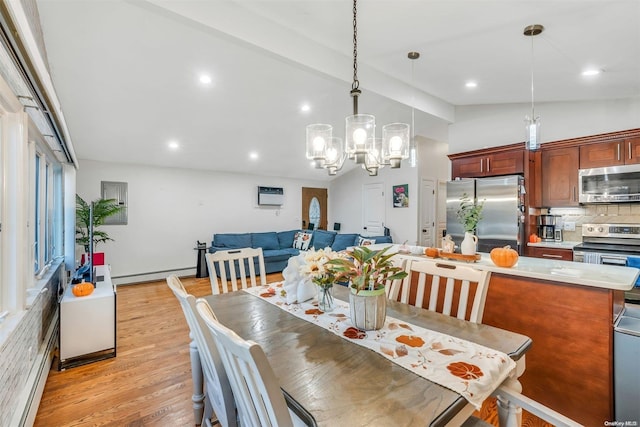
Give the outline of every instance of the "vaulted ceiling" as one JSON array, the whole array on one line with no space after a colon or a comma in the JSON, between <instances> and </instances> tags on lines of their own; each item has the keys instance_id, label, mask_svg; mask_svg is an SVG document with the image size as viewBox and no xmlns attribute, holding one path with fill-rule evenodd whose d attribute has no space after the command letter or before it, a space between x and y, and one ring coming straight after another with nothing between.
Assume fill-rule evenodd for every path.
<instances>
[{"instance_id":1,"label":"vaulted ceiling","mask_svg":"<svg viewBox=\"0 0 640 427\"><path fill-rule=\"evenodd\" d=\"M305 125L318 122L332 123L337 133L343 133L344 117L351 112L350 88L353 75L353 3L347 0L219 0L205 1L37 0L50 69L78 159L86 159L327 180L325 171L313 170L304 156ZM358 76L362 92L359 111L375 114L378 125L394 121L411 122L411 107L415 108L416 135L441 140L446 137L447 125L455 120L455 106L531 102L531 73L533 68L536 102L609 99L640 96L640 1L436 0L361 0L358 5ZM525 25L543 24L546 31L532 40L522 34ZM599 76L585 77L580 73L588 68L603 70ZM408 51L418 51L422 56L413 62L407 58ZM200 83L201 75L209 75L211 83ZM179 143L175 151L167 147L170 140ZM469 80L478 83L474 89L464 86ZM257 152L258 159L248 159L251 151ZM309 111L300 111L308 103Z\"/></svg>"}]
</instances>

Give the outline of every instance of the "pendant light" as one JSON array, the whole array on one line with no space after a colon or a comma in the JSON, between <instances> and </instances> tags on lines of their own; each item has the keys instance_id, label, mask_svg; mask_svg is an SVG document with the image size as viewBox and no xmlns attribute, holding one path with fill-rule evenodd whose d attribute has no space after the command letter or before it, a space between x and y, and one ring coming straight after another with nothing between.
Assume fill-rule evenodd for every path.
<instances>
[{"instance_id":1,"label":"pendant light","mask_svg":"<svg viewBox=\"0 0 640 427\"><path fill-rule=\"evenodd\" d=\"M412 168L417 167L417 144L415 138L415 97L412 101L411 114L411 133L412 131L409 147L409 163ZM411 61L411 82L415 87L415 72L414 68L415 60L420 57L420 53L415 51L410 51L407 56Z\"/></svg>"},{"instance_id":2,"label":"pendant light","mask_svg":"<svg viewBox=\"0 0 640 427\"><path fill-rule=\"evenodd\" d=\"M526 149L534 151L538 149L540 144L539 134L540 122L540 117L535 115L534 102L534 70L533 66L534 62L534 58L533 37L543 32L544 28L542 25L536 24L525 27L523 34L526 36L531 37L531 116L525 116L525 143Z\"/></svg>"},{"instance_id":3,"label":"pendant light","mask_svg":"<svg viewBox=\"0 0 640 427\"><path fill-rule=\"evenodd\" d=\"M356 164L360 164L372 176L377 175L379 169L387 165L393 168L400 168L402 160L409 157L410 128L408 124L400 123L385 124L382 129L382 139L376 139L375 132L376 125L374 116L369 114L360 114L358 110L358 98L361 93L357 73L357 0L353 0L353 80L350 95L353 100L353 114L345 118L345 134L344 143L338 138L333 137L333 126L326 124L311 124L306 127L306 157L314 161L316 168L327 168L329 175L335 175L342 167L346 158L353 160Z\"/></svg>"}]
</instances>

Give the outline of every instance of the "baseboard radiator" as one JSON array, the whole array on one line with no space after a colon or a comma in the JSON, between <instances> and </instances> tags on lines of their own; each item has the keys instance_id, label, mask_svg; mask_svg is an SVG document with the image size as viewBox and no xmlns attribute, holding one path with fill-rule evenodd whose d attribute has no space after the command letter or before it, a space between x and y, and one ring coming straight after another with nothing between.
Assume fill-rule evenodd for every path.
<instances>
[{"instance_id":1,"label":"baseboard radiator","mask_svg":"<svg viewBox=\"0 0 640 427\"><path fill-rule=\"evenodd\" d=\"M49 327L36 356L25 386L18 402L11 424L11 426L33 426L47 378L57 349L59 328L58 314L56 313L53 321Z\"/></svg>"}]
</instances>

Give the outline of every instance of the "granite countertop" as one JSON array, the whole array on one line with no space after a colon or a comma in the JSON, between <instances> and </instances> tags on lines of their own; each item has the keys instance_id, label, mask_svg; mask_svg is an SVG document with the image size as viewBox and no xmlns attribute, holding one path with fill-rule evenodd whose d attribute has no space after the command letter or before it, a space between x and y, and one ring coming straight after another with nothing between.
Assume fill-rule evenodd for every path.
<instances>
[{"instance_id":1,"label":"granite countertop","mask_svg":"<svg viewBox=\"0 0 640 427\"><path fill-rule=\"evenodd\" d=\"M568 261L520 256L517 264L510 268L499 267L494 264L487 253L481 253L481 258L478 262L470 263L459 261L444 260L447 262L458 263L472 266L478 269L502 274L576 285L627 291L633 288L640 273L638 268L583 263ZM420 254L420 247L410 247L413 253L401 255L411 258L434 260ZM372 245L371 249L380 249L390 245L386 244ZM392 251L397 251L399 245L393 245Z\"/></svg>"},{"instance_id":2,"label":"granite countertop","mask_svg":"<svg viewBox=\"0 0 640 427\"><path fill-rule=\"evenodd\" d=\"M545 242L531 243L527 243L528 246L537 247L549 248L562 249L570 249L583 242L571 241L563 241L561 242Z\"/></svg>"}]
</instances>

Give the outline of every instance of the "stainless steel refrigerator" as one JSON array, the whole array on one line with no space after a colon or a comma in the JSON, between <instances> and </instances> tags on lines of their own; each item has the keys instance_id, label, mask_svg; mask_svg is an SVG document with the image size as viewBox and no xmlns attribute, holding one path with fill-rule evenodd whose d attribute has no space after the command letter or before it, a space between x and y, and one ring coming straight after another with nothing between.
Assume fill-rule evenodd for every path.
<instances>
[{"instance_id":1,"label":"stainless steel refrigerator","mask_svg":"<svg viewBox=\"0 0 640 427\"><path fill-rule=\"evenodd\" d=\"M457 211L460 205L460 199L465 193L478 203L483 202L482 218L478 224L476 232L478 239L478 252L490 252L493 248L509 245L521 255L523 250L524 234L524 181L522 176L516 175L509 176L456 180L447 182L447 197L446 202L447 224L446 233L450 235L458 247L464 237L464 229L457 216Z\"/></svg>"}]
</instances>

